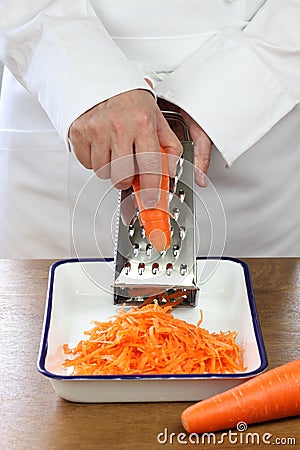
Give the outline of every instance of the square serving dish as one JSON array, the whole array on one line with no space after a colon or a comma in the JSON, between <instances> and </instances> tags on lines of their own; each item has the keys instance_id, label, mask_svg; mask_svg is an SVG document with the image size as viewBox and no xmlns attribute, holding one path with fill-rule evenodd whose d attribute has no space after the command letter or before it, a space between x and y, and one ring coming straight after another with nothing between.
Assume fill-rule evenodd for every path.
<instances>
[{"instance_id":1,"label":"square serving dish","mask_svg":"<svg viewBox=\"0 0 300 450\"><path fill-rule=\"evenodd\" d=\"M243 261L231 258L197 258L197 277L199 289L195 307L174 307L173 315L194 324L198 322L201 308L203 315L202 326L210 331L238 331L237 341L243 350L244 364L247 368L246 372L231 374L167 375L75 376L62 367L64 356L62 348L63 343L73 347L84 337L83 331L91 328L93 320L106 321L121 308L113 303L114 264L112 260L61 260L52 265L50 269L47 300L38 363L38 370L50 379L54 389L64 399L75 402L99 403L110 402L151 402L174 401L196 401L206 398L235 386L264 371L267 366L267 359L258 319L248 266Z\"/></svg>"}]
</instances>

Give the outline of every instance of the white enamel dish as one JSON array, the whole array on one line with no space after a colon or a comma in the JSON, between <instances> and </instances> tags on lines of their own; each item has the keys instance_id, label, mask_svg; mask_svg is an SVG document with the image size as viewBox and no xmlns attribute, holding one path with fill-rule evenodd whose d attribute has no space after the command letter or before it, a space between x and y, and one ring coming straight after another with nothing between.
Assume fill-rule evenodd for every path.
<instances>
[{"instance_id":1,"label":"white enamel dish","mask_svg":"<svg viewBox=\"0 0 300 450\"><path fill-rule=\"evenodd\" d=\"M174 401L197 401L221 392L241 383L265 370L267 366L267 359L262 337L253 294L248 266L242 261L231 258L197 258L197 282L200 288L197 297L196 306L192 308L184 307L175 307L173 314L182 319L195 324L199 321L201 308L203 315L202 326L210 331L230 330L238 332L237 340L243 351L244 364L247 368L246 372L231 374L173 375L75 376L63 368L64 355L62 349L63 343L74 347L84 336L83 331L91 328L93 320L106 321L121 308L113 304L113 295L112 286L114 278L114 265L112 260L64 260L56 262L50 269L47 300L38 363L38 368L41 373L50 379L54 389L64 399L75 402L151 402Z\"/></svg>"}]
</instances>

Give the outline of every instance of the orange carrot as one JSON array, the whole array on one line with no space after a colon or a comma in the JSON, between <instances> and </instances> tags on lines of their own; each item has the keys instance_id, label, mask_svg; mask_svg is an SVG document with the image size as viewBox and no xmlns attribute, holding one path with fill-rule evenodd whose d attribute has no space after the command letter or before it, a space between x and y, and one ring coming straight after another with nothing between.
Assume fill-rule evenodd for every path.
<instances>
[{"instance_id":1,"label":"orange carrot","mask_svg":"<svg viewBox=\"0 0 300 450\"><path fill-rule=\"evenodd\" d=\"M300 360L297 360L268 371L253 378L240 385L222 393L191 406L184 411L181 417L183 426L188 432L193 433L211 432L235 427L237 423L242 421L248 424L262 422L300 414Z\"/></svg>"},{"instance_id":2,"label":"orange carrot","mask_svg":"<svg viewBox=\"0 0 300 450\"><path fill-rule=\"evenodd\" d=\"M73 373L77 375L162 374L183 374L220 373L240 371L244 370L240 349L236 342L236 333L230 332L210 333L199 325L194 325L173 317L171 313L172 305L168 304L164 308L156 302L140 308L133 307L128 312L123 309L108 322L94 322L95 327L85 333L90 338L81 341L72 349L65 345L64 352L72 356L64 362L64 367L73 367Z\"/></svg>"},{"instance_id":3,"label":"orange carrot","mask_svg":"<svg viewBox=\"0 0 300 450\"><path fill-rule=\"evenodd\" d=\"M145 299L138 307L141 308L151 303L155 300L161 305L165 307L168 305L172 307L176 306L180 304L184 301L186 294L186 292L182 290L175 290L173 293L169 294L166 292L161 293L152 295Z\"/></svg>"},{"instance_id":4,"label":"orange carrot","mask_svg":"<svg viewBox=\"0 0 300 450\"><path fill-rule=\"evenodd\" d=\"M167 155L163 148L161 148L162 164L162 170L159 202L155 208L145 209L142 202L140 192L140 174L136 175L132 184L139 211L140 224L144 227L146 237L156 250L161 251L167 250L171 244L171 231L169 207L169 185L168 166Z\"/></svg>"}]
</instances>

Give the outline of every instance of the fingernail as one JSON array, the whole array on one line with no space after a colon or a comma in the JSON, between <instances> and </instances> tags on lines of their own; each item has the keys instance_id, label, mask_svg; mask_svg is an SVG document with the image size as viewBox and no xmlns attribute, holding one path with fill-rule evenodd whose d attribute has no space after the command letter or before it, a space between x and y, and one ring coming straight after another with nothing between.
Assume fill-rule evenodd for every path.
<instances>
[{"instance_id":1,"label":"fingernail","mask_svg":"<svg viewBox=\"0 0 300 450\"><path fill-rule=\"evenodd\" d=\"M201 172L202 173L196 173L196 183L201 187L207 187L207 178L205 174Z\"/></svg>"},{"instance_id":2,"label":"fingernail","mask_svg":"<svg viewBox=\"0 0 300 450\"><path fill-rule=\"evenodd\" d=\"M206 175L202 173L200 179L201 177L201 183L202 187L206 187L207 185L207 179Z\"/></svg>"},{"instance_id":3,"label":"fingernail","mask_svg":"<svg viewBox=\"0 0 300 450\"><path fill-rule=\"evenodd\" d=\"M148 209L155 208L157 205L159 200L160 194L160 193L159 189L145 189L141 191L141 198L144 208Z\"/></svg>"}]
</instances>

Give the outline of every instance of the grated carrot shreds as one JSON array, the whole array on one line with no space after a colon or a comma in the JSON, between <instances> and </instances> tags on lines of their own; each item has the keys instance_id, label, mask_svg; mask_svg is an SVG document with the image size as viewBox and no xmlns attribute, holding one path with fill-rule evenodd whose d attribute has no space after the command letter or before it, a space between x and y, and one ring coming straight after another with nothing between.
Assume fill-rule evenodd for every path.
<instances>
[{"instance_id":1,"label":"grated carrot shreds","mask_svg":"<svg viewBox=\"0 0 300 450\"><path fill-rule=\"evenodd\" d=\"M172 305L163 307L156 302L139 308L133 307L127 311L123 308L110 320L106 322L93 321L94 327L84 333L89 336L87 340L81 340L75 348L71 349L68 345L64 345L64 352L71 357L64 362L64 367L73 367L73 375L102 375L165 374L196 374L211 373L222 374L245 370L242 360L241 350L236 341L237 332L229 332L212 333L200 327L201 321L194 325L174 317L171 313Z\"/></svg>"}]
</instances>

